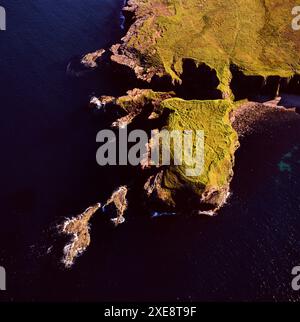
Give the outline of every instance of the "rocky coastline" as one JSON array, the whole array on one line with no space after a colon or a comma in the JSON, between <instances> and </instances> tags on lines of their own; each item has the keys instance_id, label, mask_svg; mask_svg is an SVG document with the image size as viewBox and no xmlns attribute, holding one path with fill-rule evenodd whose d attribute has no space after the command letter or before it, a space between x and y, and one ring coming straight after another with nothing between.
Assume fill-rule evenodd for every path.
<instances>
[{"instance_id":1,"label":"rocky coastline","mask_svg":"<svg viewBox=\"0 0 300 322\"><path fill-rule=\"evenodd\" d=\"M136 80L144 84L144 88L133 88L125 95L120 97L104 96L91 98L90 104L92 108L108 111L118 107L125 115L113 122L112 127L138 126L142 122L152 129L162 128L170 130L178 129L203 130L206 134L205 149L206 161L204 174L192 179L183 175L183 169L179 167L152 167L150 172L148 163L141 164L140 170L144 180L140 193L153 213L192 213L213 216L225 205L230 195L230 184L234 174L235 154L242 138L263 129L259 124L270 121L284 122L296 109L286 109L280 105L278 97L282 92L300 94L300 65L292 72L283 69L271 71L269 67L259 73L258 67L251 72L248 67L219 62L222 66L215 66L209 61L200 61L191 57L189 49L186 57L181 53L182 57L173 63L171 67L162 60L170 54L158 54L164 49L156 45L170 27L161 17L171 20L181 7L175 0L168 5L164 2L151 0L140 2L136 0L128 0L123 10L127 32L119 43L108 49L101 49L82 58L82 64L88 68L97 68L102 64L104 54L114 68L124 68L130 74L134 73ZM65 222L61 231L72 236L72 241L65 249L64 264L70 267L75 258L90 245L89 220L102 207L98 204L89 208L81 215ZM130 205L126 198L128 187L119 187L105 205L113 203L117 210L117 217L112 220L117 225L124 222L124 213ZM208 84L203 93L198 97L193 96L201 84ZM259 103L251 100L255 97L270 97ZM152 31L148 35L145 30L146 27ZM182 99L189 90L188 99ZM164 29L156 26L164 23ZM196 91L192 90L195 85Z\"/></svg>"}]
</instances>

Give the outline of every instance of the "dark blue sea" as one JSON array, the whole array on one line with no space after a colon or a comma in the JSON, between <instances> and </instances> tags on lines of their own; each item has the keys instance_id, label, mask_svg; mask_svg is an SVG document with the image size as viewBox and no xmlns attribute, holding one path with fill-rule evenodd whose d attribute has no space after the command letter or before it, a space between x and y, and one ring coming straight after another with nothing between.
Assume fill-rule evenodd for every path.
<instances>
[{"instance_id":1,"label":"dark blue sea","mask_svg":"<svg viewBox=\"0 0 300 322\"><path fill-rule=\"evenodd\" d=\"M0 292L0 297L7 301L162 301L233 301L295 301L300 299L300 294L291 289L291 269L300 263L300 122L287 122L268 135L257 134L245 140L238 152L231 197L227 206L214 218L191 216L171 217L152 219L142 210L132 205L126 224L116 229L96 215L92 222L92 244L69 271L64 269L59 261L63 244L56 232L56 226L67 217L79 214L93 203L105 200L118 185L131 179L125 169L102 169L96 163L96 133L110 124L106 116L93 113L87 107L90 95L119 94L126 89L109 73L93 71L74 78L66 72L68 64L82 55L117 42L122 36L120 13L123 0L1 0L0 5L6 8L8 30L0 32L0 104L1 108L0 127L1 148L0 167L0 265L7 269L7 292Z\"/></svg>"}]
</instances>

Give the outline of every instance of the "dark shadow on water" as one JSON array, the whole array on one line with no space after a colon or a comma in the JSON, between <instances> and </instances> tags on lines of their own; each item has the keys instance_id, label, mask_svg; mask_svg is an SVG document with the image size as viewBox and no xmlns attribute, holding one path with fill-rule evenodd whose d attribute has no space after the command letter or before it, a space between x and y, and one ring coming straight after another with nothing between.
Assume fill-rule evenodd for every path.
<instances>
[{"instance_id":1,"label":"dark shadow on water","mask_svg":"<svg viewBox=\"0 0 300 322\"><path fill-rule=\"evenodd\" d=\"M176 93L178 96L188 100L195 99L222 99L222 93L217 88L219 84L219 81L215 71L205 64L201 64L197 65L195 61L191 59L184 59L182 69L183 67L183 71L180 76L182 83L176 87Z\"/></svg>"}]
</instances>

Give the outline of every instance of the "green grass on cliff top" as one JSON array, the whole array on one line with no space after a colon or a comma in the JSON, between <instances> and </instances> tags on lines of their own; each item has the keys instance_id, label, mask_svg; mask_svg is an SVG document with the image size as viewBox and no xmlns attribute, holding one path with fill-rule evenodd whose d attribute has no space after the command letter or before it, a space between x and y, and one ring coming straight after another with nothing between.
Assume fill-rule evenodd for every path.
<instances>
[{"instance_id":1,"label":"green grass on cliff top","mask_svg":"<svg viewBox=\"0 0 300 322\"><path fill-rule=\"evenodd\" d=\"M196 177L186 176L186 169L185 165L179 166L171 166L164 172L164 187L170 189L179 189L181 184L188 185L197 193L200 194L210 189L217 190L227 186L231 179L233 163L234 153L238 145L238 136L236 132L232 127L230 120L230 113L234 108L235 105L226 100L206 101L185 101L181 99L175 98L163 101L161 106L172 111L169 117L166 127L169 130L203 130L205 138L204 149L204 170L200 176Z\"/></svg>"},{"instance_id":2,"label":"green grass on cliff top","mask_svg":"<svg viewBox=\"0 0 300 322\"><path fill-rule=\"evenodd\" d=\"M216 70L221 83L219 89L225 92L230 92L229 87L230 74L229 67L231 63L236 64L247 74L265 76L276 75L284 77L288 77L300 72L300 32L293 31L291 24L293 17L291 13L293 7L300 3L296 0L146 0L140 0L137 14L138 18L149 15L137 32L131 39L127 46L135 48L145 58L149 65L163 66L167 73L179 81L182 70L182 58L190 58L199 63L205 63Z\"/></svg>"}]
</instances>

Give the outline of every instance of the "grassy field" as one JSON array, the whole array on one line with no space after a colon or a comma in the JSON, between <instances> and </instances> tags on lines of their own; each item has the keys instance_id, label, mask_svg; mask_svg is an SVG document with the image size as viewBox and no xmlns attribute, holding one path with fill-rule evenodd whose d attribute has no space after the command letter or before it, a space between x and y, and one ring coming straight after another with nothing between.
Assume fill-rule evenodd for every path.
<instances>
[{"instance_id":1,"label":"grassy field","mask_svg":"<svg viewBox=\"0 0 300 322\"><path fill-rule=\"evenodd\" d=\"M235 64L247 75L260 75L266 77L272 75L288 77L300 72L300 34L292 29L291 24L293 17L291 13L293 7L297 5L297 0L160 0L141 0L136 13L137 17L147 17L126 45L128 49L134 49L143 59L146 65L163 67L167 74L171 75L174 80L180 81L180 76L182 72L182 62L184 58L192 58L198 63L205 63L216 70L220 82L219 89L224 93L231 93L229 86L231 75L229 68L231 64Z\"/></svg>"}]
</instances>

